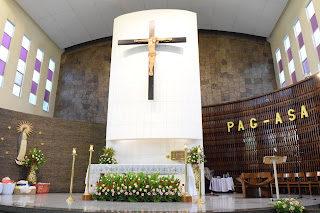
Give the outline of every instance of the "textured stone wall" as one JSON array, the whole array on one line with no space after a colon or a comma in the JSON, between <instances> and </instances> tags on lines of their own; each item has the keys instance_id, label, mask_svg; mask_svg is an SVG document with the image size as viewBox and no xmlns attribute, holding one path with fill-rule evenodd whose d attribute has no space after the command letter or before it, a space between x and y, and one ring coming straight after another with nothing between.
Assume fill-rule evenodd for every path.
<instances>
[{"instance_id":1,"label":"textured stone wall","mask_svg":"<svg viewBox=\"0 0 320 213\"><path fill-rule=\"evenodd\" d=\"M200 31L199 36L200 66L202 102L203 106L215 104L247 98L263 94L271 91L277 88L275 78L272 55L269 43L263 38L240 34L211 31Z\"/></svg>"},{"instance_id":2,"label":"textured stone wall","mask_svg":"<svg viewBox=\"0 0 320 213\"><path fill-rule=\"evenodd\" d=\"M107 123L107 106L108 100L109 80L111 56L111 38L88 45L81 46L74 49L68 49L62 56L62 61L60 69L62 71L59 76L58 89L56 100L55 117L71 120L76 120L97 123Z\"/></svg>"},{"instance_id":3,"label":"textured stone wall","mask_svg":"<svg viewBox=\"0 0 320 213\"><path fill-rule=\"evenodd\" d=\"M202 100L202 106L237 100L263 94L276 89L276 84L270 45L265 38L233 33L199 30L200 69ZM62 58L56 102L55 117L73 120L77 120L100 123L107 123L107 109L109 80L111 53L111 39L106 39L95 42L82 45L67 49Z\"/></svg>"},{"instance_id":4,"label":"textured stone wall","mask_svg":"<svg viewBox=\"0 0 320 213\"><path fill-rule=\"evenodd\" d=\"M103 124L94 124L83 122L65 120L39 116L17 112L0 108L0 138L4 137L0 142L0 179L7 176L16 181L22 179L26 179L29 169L15 164L15 160L17 157L17 142L19 134L16 130L17 124L21 121L28 121L33 124L34 130L32 134L28 139L27 146L27 151L35 147L43 152L47 162L40 166L37 172L38 182L51 183L50 192L69 192L70 177L71 173L72 154L72 148L77 148L77 154L75 162L75 174L73 192L84 192L84 181L88 163L89 155L88 149L90 144L94 144L94 149L92 163L98 163L99 156L99 152L105 144L105 130L106 126ZM11 125L11 129L7 128Z\"/></svg>"}]
</instances>

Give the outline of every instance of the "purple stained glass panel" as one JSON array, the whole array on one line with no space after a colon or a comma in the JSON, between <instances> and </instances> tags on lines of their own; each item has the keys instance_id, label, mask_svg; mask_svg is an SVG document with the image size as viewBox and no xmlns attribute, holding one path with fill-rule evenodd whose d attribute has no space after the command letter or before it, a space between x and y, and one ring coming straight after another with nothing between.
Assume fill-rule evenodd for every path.
<instances>
[{"instance_id":1,"label":"purple stained glass panel","mask_svg":"<svg viewBox=\"0 0 320 213\"><path fill-rule=\"evenodd\" d=\"M1 44L8 49L9 49L11 40L11 38L8 34L4 33L3 36L2 43Z\"/></svg>"},{"instance_id":2,"label":"purple stained glass panel","mask_svg":"<svg viewBox=\"0 0 320 213\"><path fill-rule=\"evenodd\" d=\"M279 72L282 72L283 71L283 67L282 60L281 60L278 62L279 66Z\"/></svg>"},{"instance_id":3,"label":"purple stained glass panel","mask_svg":"<svg viewBox=\"0 0 320 213\"><path fill-rule=\"evenodd\" d=\"M16 83L19 87L20 86L22 85L23 75L19 72L17 71L16 73L15 80L15 85Z\"/></svg>"},{"instance_id":4,"label":"purple stained glass panel","mask_svg":"<svg viewBox=\"0 0 320 213\"><path fill-rule=\"evenodd\" d=\"M313 31L314 33L315 31L318 27L317 19L315 14L314 14L311 19L310 19Z\"/></svg>"},{"instance_id":5,"label":"purple stained glass panel","mask_svg":"<svg viewBox=\"0 0 320 213\"><path fill-rule=\"evenodd\" d=\"M48 76L47 79L51 81L52 81L53 73L49 68L48 72Z\"/></svg>"},{"instance_id":6,"label":"purple stained glass panel","mask_svg":"<svg viewBox=\"0 0 320 213\"><path fill-rule=\"evenodd\" d=\"M304 44L304 42L303 37L301 32L298 36L299 46L299 48L302 48Z\"/></svg>"},{"instance_id":7,"label":"purple stained glass panel","mask_svg":"<svg viewBox=\"0 0 320 213\"><path fill-rule=\"evenodd\" d=\"M37 59L36 58L35 69L36 71L40 72L41 62Z\"/></svg>"},{"instance_id":8,"label":"purple stained glass panel","mask_svg":"<svg viewBox=\"0 0 320 213\"><path fill-rule=\"evenodd\" d=\"M45 90L44 100L47 102L49 102L50 92L47 90Z\"/></svg>"},{"instance_id":9,"label":"purple stained glass panel","mask_svg":"<svg viewBox=\"0 0 320 213\"><path fill-rule=\"evenodd\" d=\"M286 83L285 82L282 84L282 88L286 87Z\"/></svg>"},{"instance_id":10,"label":"purple stained glass panel","mask_svg":"<svg viewBox=\"0 0 320 213\"><path fill-rule=\"evenodd\" d=\"M318 45L317 47L318 57L320 61L320 45Z\"/></svg>"},{"instance_id":11,"label":"purple stained glass panel","mask_svg":"<svg viewBox=\"0 0 320 213\"><path fill-rule=\"evenodd\" d=\"M291 75L293 83L296 83L297 81L296 77L296 73L294 71Z\"/></svg>"},{"instance_id":12,"label":"purple stained glass panel","mask_svg":"<svg viewBox=\"0 0 320 213\"><path fill-rule=\"evenodd\" d=\"M20 59L24 61L25 63L26 61L28 51L23 47L21 47L20 55Z\"/></svg>"},{"instance_id":13,"label":"purple stained glass panel","mask_svg":"<svg viewBox=\"0 0 320 213\"><path fill-rule=\"evenodd\" d=\"M0 59L0 75L4 76L2 75L4 75L4 71L6 63Z\"/></svg>"},{"instance_id":14,"label":"purple stained glass panel","mask_svg":"<svg viewBox=\"0 0 320 213\"><path fill-rule=\"evenodd\" d=\"M303 63L304 73L309 73L310 71L309 66L307 58Z\"/></svg>"},{"instance_id":15,"label":"purple stained glass panel","mask_svg":"<svg viewBox=\"0 0 320 213\"><path fill-rule=\"evenodd\" d=\"M289 62L292 60L292 51L290 47L287 51L288 58Z\"/></svg>"},{"instance_id":16,"label":"purple stained glass panel","mask_svg":"<svg viewBox=\"0 0 320 213\"><path fill-rule=\"evenodd\" d=\"M37 88L38 84L33 81L32 80L31 93L35 95L36 95L37 91Z\"/></svg>"}]
</instances>

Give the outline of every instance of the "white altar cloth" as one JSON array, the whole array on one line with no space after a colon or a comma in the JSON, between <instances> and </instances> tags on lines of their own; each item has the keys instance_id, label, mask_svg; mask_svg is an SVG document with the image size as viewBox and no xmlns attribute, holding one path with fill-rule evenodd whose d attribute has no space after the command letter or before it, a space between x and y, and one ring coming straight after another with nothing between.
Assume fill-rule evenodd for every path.
<instances>
[{"instance_id":1,"label":"white altar cloth","mask_svg":"<svg viewBox=\"0 0 320 213\"><path fill-rule=\"evenodd\" d=\"M139 165L117 164L91 164L90 178L89 183L89 191L92 195L94 192L94 188L91 189L90 185L95 185L100 178L102 174L111 173L115 173L122 174L130 172L137 173L141 172L149 174L158 173L161 175L175 175L175 178L179 178L184 184L185 164L173 164L143 165ZM192 196L197 195L197 193L195 185L195 181L192 168L189 164L187 169L188 187L188 193ZM88 168L87 170L85 184L87 179L88 173Z\"/></svg>"},{"instance_id":2,"label":"white altar cloth","mask_svg":"<svg viewBox=\"0 0 320 213\"><path fill-rule=\"evenodd\" d=\"M212 178L210 182L209 189L212 191L219 192L223 192L234 191L234 184L232 176L227 178Z\"/></svg>"}]
</instances>

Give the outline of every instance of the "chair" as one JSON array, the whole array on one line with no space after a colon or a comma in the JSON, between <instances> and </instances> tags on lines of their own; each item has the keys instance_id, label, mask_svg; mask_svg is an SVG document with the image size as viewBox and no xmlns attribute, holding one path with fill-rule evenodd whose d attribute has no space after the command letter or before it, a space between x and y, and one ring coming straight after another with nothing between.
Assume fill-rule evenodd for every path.
<instances>
[{"instance_id":1,"label":"chair","mask_svg":"<svg viewBox=\"0 0 320 213\"><path fill-rule=\"evenodd\" d=\"M282 184L287 186L287 189L289 195L290 193L290 188L291 190L290 186L294 183L294 174L292 173L283 173L283 181L285 182Z\"/></svg>"},{"instance_id":2,"label":"chair","mask_svg":"<svg viewBox=\"0 0 320 213\"><path fill-rule=\"evenodd\" d=\"M312 188L314 188L319 189L320 183L319 179L318 178L318 174L316 173L319 173L319 177L320 176L320 172L310 172L306 172L306 180L308 184L309 188L309 192L311 196L312 194Z\"/></svg>"},{"instance_id":3,"label":"chair","mask_svg":"<svg viewBox=\"0 0 320 213\"><path fill-rule=\"evenodd\" d=\"M283 175L282 173L278 173L277 176L278 180L278 184L279 190L282 188L287 188L287 185L285 181L284 183ZM275 180L273 180L272 183L272 187L275 188ZM281 191L283 190L281 190L280 193L282 193Z\"/></svg>"},{"instance_id":4,"label":"chair","mask_svg":"<svg viewBox=\"0 0 320 213\"><path fill-rule=\"evenodd\" d=\"M294 173L294 182L291 183L291 186L295 188L295 192L297 188L298 191L299 189L299 183L300 185L300 191L302 187L303 188L308 188L309 185L307 181L306 180L305 174L302 172L298 172L300 173Z\"/></svg>"},{"instance_id":5,"label":"chair","mask_svg":"<svg viewBox=\"0 0 320 213\"><path fill-rule=\"evenodd\" d=\"M260 173L242 173L240 177L238 179L239 182L241 182L242 186L243 197L246 198L258 198L256 197L272 198L272 185L271 183L274 179L270 172L264 172Z\"/></svg>"}]
</instances>

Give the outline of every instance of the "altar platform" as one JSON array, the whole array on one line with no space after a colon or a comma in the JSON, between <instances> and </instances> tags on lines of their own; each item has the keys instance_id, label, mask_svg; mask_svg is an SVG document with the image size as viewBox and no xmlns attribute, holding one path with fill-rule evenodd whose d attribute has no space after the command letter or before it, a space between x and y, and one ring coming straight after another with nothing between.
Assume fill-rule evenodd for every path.
<instances>
[{"instance_id":1,"label":"altar platform","mask_svg":"<svg viewBox=\"0 0 320 213\"><path fill-rule=\"evenodd\" d=\"M242 198L242 194L230 194L223 193L216 196L207 195L205 198L205 204L199 205L195 203L140 203L118 202L92 201L82 201L79 193L74 194L75 201L69 206L65 200L69 197L67 193L50 193L48 194L24 195L0 195L0 213L7 212L43 213L69 212L243 212L241 213L248 212L252 213L257 212L265 213L270 212L274 213L275 212L269 204L271 202L270 198L258 198L246 199ZM299 201L310 211L307 212L319 212L320 196L313 196L311 200L309 195ZM280 195L281 198L288 198L288 195ZM296 197L293 194L291 197Z\"/></svg>"}]
</instances>

